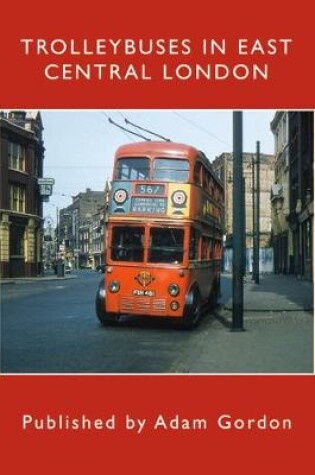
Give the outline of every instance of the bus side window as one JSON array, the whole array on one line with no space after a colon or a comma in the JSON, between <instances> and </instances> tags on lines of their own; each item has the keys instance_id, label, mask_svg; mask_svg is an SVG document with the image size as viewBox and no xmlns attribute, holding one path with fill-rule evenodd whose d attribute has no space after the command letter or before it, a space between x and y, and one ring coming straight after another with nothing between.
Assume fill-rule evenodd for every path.
<instances>
[{"instance_id":1,"label":"bus side window","mask_svg":"<svg viewBox=\"0 0 315 475\"><path fill-rule=\"evenodd\" d=\"M220 241L216 241L215 244L214 251L214 255L215 259L221 259L222 255L222 250Z\"/></svg>"},{"instance_id":2,"label":"bus side window","mask_svg":"<svg viewBox=\"0 0 315 475\"><path fill-rule=\"evenodd\" d=\"M199 237L199 232L197 231L193 228L191 228L190 231L190 237L189 256L189 260L198 260Z\"/></svg>"},{"instance_id":3,"label":"bus side window","mask_svg":"<svg viewBox=\"0 0 315 475\"><path fill-rule=\"evenodd\" d=\"M209 174L208 170L204 167L203 166L202 175L202 185L205 190L209 189L208 188L209 178Z\"/></svg>"},{"instance_id":4,"label":"bus side window","mask_svg":"<svg viewBox=\"0 0 315 475\"><path fill-rule=\"evenodd\" d=\"M214 256L213 251L214 246L213 245L213 241L210 237L209 239L208 246L209 257L208 257L210 261L211 258L212 260Z\"/></svg>"},{"instance_id":5,"label":"bus side window","mask_svg":"<svg viewBox=\"0 0 315 475\"><path fill-rule=\"evenodd\" d=\"M208 248L207 237L205 236L202 237L201 246L201 260L207 260L207 252Z\"/></svg>"},{"instance_id":6,"label":"bus side window","mask_svg":"<svg viewBox=\"0 0 315 475\"><path fill-rule=\"evenodd\" d=\"M201 171L201 166L200 162L198 162L195 164L194 173L194 183L198 185L200 185L202 184Z\"/></svg>"}]
</instances>

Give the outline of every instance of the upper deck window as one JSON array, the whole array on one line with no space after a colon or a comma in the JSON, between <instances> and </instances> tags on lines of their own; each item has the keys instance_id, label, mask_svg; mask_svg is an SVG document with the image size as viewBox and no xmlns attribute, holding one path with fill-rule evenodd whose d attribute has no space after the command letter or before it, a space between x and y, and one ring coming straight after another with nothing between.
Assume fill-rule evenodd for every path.
<instances>
[{"instance_id":1,"label":"upper deck window","mask_svg":"<svg viewBox=\"0 0 315 475\"><path fill-rule=\"evenodd\" d=\"M115 175L116 179L125 180L148 180L149 178L150 166L150 162L148 158L142 157L135 157L133 158L123 158L119 159L117 163Z\"/></svg>"},{"instance_id":2,"label":"upper deck window","mask_svg":"<svg viewBox=\"0 0 315 475\"><path fill-rule=\"evenodd\" d=\"M177 159L163 158L157 158L154 160L153 171L153 181L162 181L173 182L184 183L188 182L189 178L189 164L188 160Z\"/></svg>"}]
</instances>

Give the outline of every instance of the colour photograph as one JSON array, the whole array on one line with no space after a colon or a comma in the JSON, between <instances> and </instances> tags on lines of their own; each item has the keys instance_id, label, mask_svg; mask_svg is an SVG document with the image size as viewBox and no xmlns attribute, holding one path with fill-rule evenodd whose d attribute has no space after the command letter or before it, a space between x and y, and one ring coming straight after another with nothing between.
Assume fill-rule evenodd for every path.
<instances>
[{"instance_id":1,"label":"colour photograph","mask_svg":"<svg viewBox=\"0 0 315 475\"><path fill-rule=\"evenodd\" d=\"M8 110L1 113L2 187L1 205L1 313L2 317L1 352L2 371L10 373L220 373L313 373L313 244L313 111L247 110L241 112L241 178L235 175L235 117L230 110L88 110L84 111ZM233 254L237 257L239 236L242 236L242 258L238 269Z\"/></svg>"}]
</instances>

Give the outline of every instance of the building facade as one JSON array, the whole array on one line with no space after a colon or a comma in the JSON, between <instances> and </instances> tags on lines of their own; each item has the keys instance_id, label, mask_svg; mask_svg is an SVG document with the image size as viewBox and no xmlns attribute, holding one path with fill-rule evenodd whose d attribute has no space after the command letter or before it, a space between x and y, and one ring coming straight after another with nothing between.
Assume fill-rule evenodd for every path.
<instances>
[{"instance_id":1,"label":"building facade","mask_svg":"<svg viewBox=\"0 0 315 475\"><path fill-rule=\"evenodd\" d=\"M100 208L97 212L93 214L92 219L92 229L91 227L92 240L93 264L93 268L105 263L105 247L106 235L107 213L107 205L103 206L105 207Z\"/></svg>"},{"instance_id":2,"label":"building facade","mask_svg":"<svg viewBox=\"0 0 315 475\"><path fill-rule=\"evenodd\" d=\"M3 278L35 276L42 272L42 201L37 180L43 176L44 147L42 135L43 127L40 113L36 111L29 112L25 111L0 112L0 175L1 179L0 198L0 276Z\"/></svg>"},{"instance_id":3,"label":"building facade","mask_svg":"<svg viewBox=\"0 0 315 475\"><path fill-rule=\"evenodd\" d=\"M281 273L290 273L309 280L313 280L313 219L314 171L313 167L314 157L314 115L312 111L277 111L270 127L275 137L276 167L275 181L272 191L272 217L273 241L275 260L275 271Z\"/></svg>"},{"instance_id":4,"label":"building facade","mask_svg":"<svg viewBox=\"0 0 315 475\"><path fill-rule=\"evenodd\" d=\"M71 205L60 210L58 228L56 233L57 237L59 253L67 260L71 262L74 267L79 268L93 268L104 261L104 238L107 207L108 184L106 184L105 191L93 191L88 188L71 199L74 200Z\"/></svg>"},{"instance_id":5,"label":"building facade","mask_svg":"<svg viewBox=\"0 0 315 475\"><path fill-rule=\"evenodd\" d=\"M271 238L271 216L270 193L271 187L274 182L274 174L275 156L261 153L260 156L260 188L259 192L260 200L260 247L269 247ZM220 156L216 157L212 164L214 171L221 180L224 186L225 202L224 231L226 248L232 246L233 232L233 157L231 153L222 153ZM253 196L255 180L253 182L253 162L255 159L255 153L243 153L243 171L245 191L245 219L246 241L246 248L253 248Z\"/></svg>"},{"instance_id":6,"label":"building facade","mask_svg":"<svg viewBox=\"0 0 315 475\"><path fill-rule=\"evenodd\" d=\"M275 143L275 154L276 158L275 169L275 181L271 189L272 230L272 244L274 251L274 270L278 273L288 273L290 268L289 253L289 247L292 248L292 237L290 233L289 226L288 217L290 213L289 190L289 116L287 111L278 111L271 124L271 129L274 135Z\"/></svg>"}]
</instances>

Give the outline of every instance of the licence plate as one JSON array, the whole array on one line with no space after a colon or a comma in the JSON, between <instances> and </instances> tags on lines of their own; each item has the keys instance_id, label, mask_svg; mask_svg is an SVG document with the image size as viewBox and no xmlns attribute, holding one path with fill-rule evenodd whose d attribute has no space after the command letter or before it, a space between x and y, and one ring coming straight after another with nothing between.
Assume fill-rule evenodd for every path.
<instances>
[{"instance_id":1,"label":"licence plate","mask_svg":"<svg viewBox=\"0 0 315 475\"><path fill-rule=\"evenodd\" d=\"M133 290L133 295L138 296L142 296L151 297L155 296L155 291L153 290L140 290L136 289L138 290Z\"/></svg>"}]
</instances>

